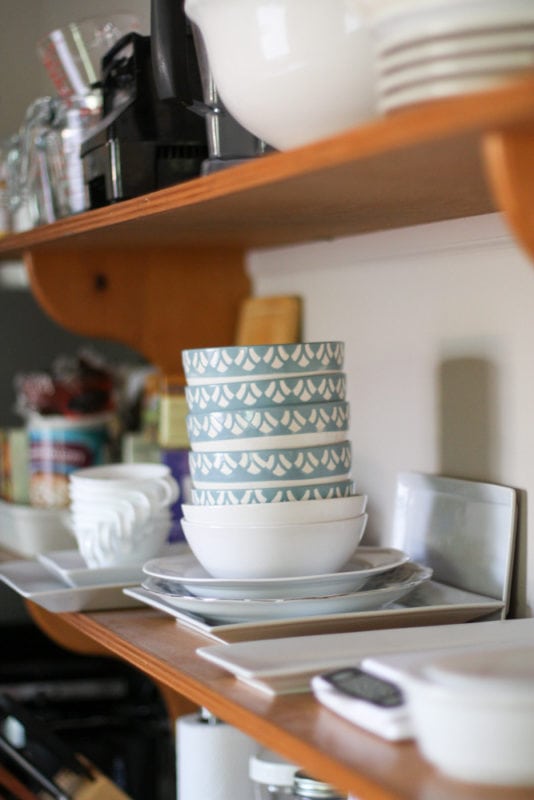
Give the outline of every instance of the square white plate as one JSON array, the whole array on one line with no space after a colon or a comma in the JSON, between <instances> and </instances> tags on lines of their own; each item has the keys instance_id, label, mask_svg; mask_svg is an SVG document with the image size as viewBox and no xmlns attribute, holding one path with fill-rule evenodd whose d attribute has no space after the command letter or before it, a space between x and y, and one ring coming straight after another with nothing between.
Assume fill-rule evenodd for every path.
<instances>
[{"instance_id":1,"label":"square white plate","mask_svg":"<svg viewBox=\"0 0 534 800\"><path fill-rule=\"evenodd\" d=\"M124 583L72 588L67 587L59 578L55 577L41 564L33 559L1 563L0 568L0 579L21 596L32 601L50 611L58 613L69 612L90 611L138 606L140 601L123 594Z\"/></svg>"},{"instance_id":2,"label":"square white plate","mask_svg":"<svg viewBox=\"0 0 534 800\"><path fill-rule=\"evenodd\" d=\"M104 584L137 584L143 579L143 565L102 567L94 568L88 567L81 554L76 548L68 550L59 550L36 555L39 562L53 575L61 580L65 585L73 587L98 586ZM164 546L161 555L167 557L172 557L190 554L190 549L186 543L180 542Z\"/></svg>"}]
</instances>

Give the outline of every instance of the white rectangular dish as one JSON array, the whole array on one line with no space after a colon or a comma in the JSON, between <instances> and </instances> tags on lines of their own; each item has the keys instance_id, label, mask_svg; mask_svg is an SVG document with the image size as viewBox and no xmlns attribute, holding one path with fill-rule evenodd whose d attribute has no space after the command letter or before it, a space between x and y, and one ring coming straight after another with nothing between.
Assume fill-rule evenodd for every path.
<instances>
[{"instance_id":1,"label":"white rectangular dish","mask_svg":"<svg viewBox=\"0 0 534 800\"><path fill-rule=\"evenodd\" d=\"M59 578L55 577L39 562L31 560L3 562L0 566L0 580L26 599L31 600L49 611L58 613L69 612L89 611L135 607L140 605L139 601L122 593L125 583L69 588Z\"/></svg>"},{"instance_id":2,"label":"white rectangular dish","mask_svg":"<svg viewBox=\"0 0 534 800\"><path fill-rule=\"evenodd\" d=\"M4 548L10 552L18 555L32 557L40 553L72 547L75 543L74 537L67 523L67 511L63 509L47 509L12 503L0 500L0 547Z\"/></svg>"},{"instance_id":3,"label":"white rectangular dish","mask_svg":"<svg viewBox=\"0 0 534 800\"><path fill-rule=\"evenodd\" d=\"M143 570L142 565L130 566L88 567L78 549L69 549L49 552L37 555L37 559L53 576L58 578L67 586L73 587L96 586L103 584L137 584L143 579ZM161 557L176 557L190 554L189 546L184 542L163 545Z\"/></svg>"},{"instance_id":4,"label":"white rectangular dish","mask_svg":"<svg viewBox=\"0 0 534 800\"><path fill-rule=\"evenodd\" d=\"M125 594L174 617L177 622L205 635L215 641L228 643L287 637L301 637L313 634L337 634L342 632L367 630L377 628L395 628L419 625L433 625L465 622L499 612L503 603L430 581L417 588L406 600L406 604L400 603L380 610L318 615L314 616L232 623L217 623L206 617L179 610L166 601L164 595L158 596L138 586L125 588Z\"/></svg>"},{"instance_id":5,"label":"white rectangular dish","mask_svg":"<svg viewBox=\"0 0 534 800\"><path fill-rule=\"evenodd\" d=\"M196 650L200 656L228 671L241 681L262 692L271 695L310 691L310 680L314 675L342 667L362 665L369 667L369 658L388 654L427 650L442 650L445 640L449 648L509 641L513 643L532 635L534 631L534 620L498 620L485 622L447 625L445 638L443 625L434 625L396 629L358 631L350 633L309 636L303 637L207 646ZM379 673L392 680L392 674Z\"/></svg>"}]
</instances>

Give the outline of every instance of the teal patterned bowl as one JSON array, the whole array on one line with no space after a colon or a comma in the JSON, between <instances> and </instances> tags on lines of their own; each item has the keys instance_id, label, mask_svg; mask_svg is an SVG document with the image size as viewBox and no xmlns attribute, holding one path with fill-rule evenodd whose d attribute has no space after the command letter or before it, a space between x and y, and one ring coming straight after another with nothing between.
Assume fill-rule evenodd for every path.
<instances>
[{"instance_id":1,"label":"teal patterned bowl","mask_svg":"<svg viewBox=\"0 0 534 800\"><path fill-rule=\"evenodd\" d=\"M301 447L330 444L346 440L349 426L349 405L346 401L328 403L304 404L218 412L203 414L189 414L186 420L188 436L192 449L197 452L240 450L247 448L262 449Z\"/></svg>"},{"instance_id":2,"label":"teal patterned bowl","mask_svg":"<svg viewBox=\"0 0 534 800\"><path fill-rule=\"evenodd\" d=\"M189 457L189 466L194 489L261 489L278 488L285 489L313 483L333 483L350 478L351 460L351 442L346 440L339 443L324 446L262 450L250 450L203 452L190 452Z\"/></svg>"},{"instance_id":3,"label":"teal patterned bowl","mask_svg":"<svg viewBox=\"0 0 534 800\"><path fill-rule=\"evenodd\" d=\"M349 479L330 483L322 483L304 484L288 488L228 489L192 489L192 501L195 506L230 506L260 504L283 503L299 501L328 500L334 498L349 498L355 493L355 486L353 481Z\"/></svg>"},{"instance_id":4,"label":"teal patterned bowl","mask_svg":"<svg viewBox=\"0 0 534 800\"><path fill-rule=\"evenodd\" d=\"M307 342L301 343L225 347L188 350L182 350L182 359L186 380L189 385L196 385L241 380L245 378L261 378L279 376L298 376L323 372L338 372L342 370L344 358L344 342Z\"/></svg>"},{"instance_id":5,"label":"teal patterned bowl","mask_svg":"<svg viewBox=\"0 0 534 800\"><path fill-rule=\"evenodd\" d=\"M346 399L346 375L340 371L332 373L319 373L307 376L238 380L231 382L225 382L193 386L187 386L185 390L187 403L191 412L197 414L244 409L260 408L272 406L282 406L324 402L342 401Z\"/></svg>"}]
</instances>

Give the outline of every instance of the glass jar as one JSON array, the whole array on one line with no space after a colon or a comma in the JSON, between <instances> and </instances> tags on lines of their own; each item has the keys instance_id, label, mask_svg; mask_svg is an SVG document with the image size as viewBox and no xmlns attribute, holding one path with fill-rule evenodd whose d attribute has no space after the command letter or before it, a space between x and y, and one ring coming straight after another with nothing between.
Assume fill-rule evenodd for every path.
<instances>
[{"instance_id":1,"label":"glass jar","mask_svg":"<svg viewBox=\"0 0 534 800\"><path fill-rule=\"evenodd\" d=\"M251 757L249 763L249 775L253 783L255 800L287 800L293 797L292 789L294 776L297 771L298 767L288 762L274 752L267 750L261 750L258 754Z\"/></svg>"},{"instance_id":2,"label":"glass jar","mask_svg":"<svg viewBox=\"0 0 534 800\"><path fill-rule=\"evenodd\" d=\"M312 777L302 771L298 771L294 777L292 797L296 800L347 800L347 796L341 793L333 786Z\"/></svg>"}]
</instances>

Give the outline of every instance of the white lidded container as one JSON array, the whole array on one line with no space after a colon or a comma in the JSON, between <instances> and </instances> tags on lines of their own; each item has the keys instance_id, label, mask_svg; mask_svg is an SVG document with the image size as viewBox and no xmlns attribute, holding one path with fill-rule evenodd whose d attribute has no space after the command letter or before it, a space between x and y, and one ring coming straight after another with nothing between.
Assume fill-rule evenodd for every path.
<instances>
[{"instance_id":1,"label":"white lidded container","mask_svg":"<svg viewBox=\"0 0 534 800\"><path fill-rule=\"evenodd\" d=\"M532 744L534 737L534 645L528 643L514 647L474 648L438 658L420 668L418 674L408 676L402 687L406 693L417 742L424 756L439 769L450 777L474 783L516 786L534 786L534 764Z\"/></svg>"},{"instance_id":2,"label":"white lidded container","mask_svg":"<svg viewBox=\"0 0 534 800\"><path fill-rule=\"evenodd\" d=\"M276 753L265 749L250 758L249 765L249 774L254 788L254 800L286 800L291 797L294 777L298 767L288 762Z\"/></svg>"}]
</instances>

